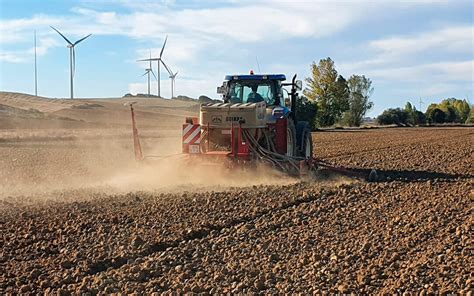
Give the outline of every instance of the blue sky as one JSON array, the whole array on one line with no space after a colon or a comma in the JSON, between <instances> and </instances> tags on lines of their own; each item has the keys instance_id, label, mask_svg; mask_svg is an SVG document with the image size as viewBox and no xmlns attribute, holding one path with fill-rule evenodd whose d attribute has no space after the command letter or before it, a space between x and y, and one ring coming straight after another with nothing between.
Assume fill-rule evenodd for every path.
<instances>
[{"instance_id":1,"label":"blue sky","mask_svg":"<svg viewBox=\"0 0 474 296\"><path fill-rule=\"evenodd\" d=\"M150 49L154 56L159 54L165 36L169 35L163 58L173 71L179 71L176 81L176 92L180 94L196 97L202 94L217 98L216 88L221 82L225 74L246 73L252 68L258 73L257 56L261 72L272 73L297 74L302 79L309 75L311 62L330 56L335 62L337 71L347 78L353 74L363 74L372 79L375 90L372 97L375 106L368 115L375 116L388 107L402 106L410 99L417 107L420 96L424 102L423 111L429 103L448 97L468 98L473 104L474 58L473 1L433 1L429 0L391 1L198 1L95 0L67 1L2 0L0 10L0 90L34 93L33 32L38 31L38 95L62 98L69 96L69 53L64 40L48 26L59 28L70 39L76 40L90 33L91 37L76 47L75 97L117 97L129 92L146 92L146 80L142 75L147 65L135 60L147 57ZM162 66L162 96L170 96L170 81ZM151 92L156 93L158 87L153 83Z\"/></svg>"}]
</instances>

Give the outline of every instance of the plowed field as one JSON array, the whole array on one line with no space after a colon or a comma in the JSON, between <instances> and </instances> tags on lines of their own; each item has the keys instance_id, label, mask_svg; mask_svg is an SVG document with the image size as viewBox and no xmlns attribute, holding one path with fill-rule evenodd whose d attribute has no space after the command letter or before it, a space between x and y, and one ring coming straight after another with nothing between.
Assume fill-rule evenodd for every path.
<instances>
[{"instance_id":1,"label":"plowed field","mask_svg":"<svg viewBox=\"0 0 474 296\"><path fill-rule=\"evenodd\" d=\"M34 179L39 189L42 183L53 184L56 178L78 179L65 189L35 194L31 192L4 194L0 200L0 294L30 294L133 293L146 294L170 292L185 293L269 293L346 293L375 294L412 292L425 294L442 293L468 294L473 288L473 259L472 248L474 181L474 128L423 128L317 132L313 134L315 156L332 164L368 173L374 167L381 178L372 183L331 174L318 175L308 180L293 180L277 174L270 180L239 182L222 180L201 188L199 179L190 184L180 184L176 190L140 186L135 190L127 185L126 192L113 190L113 182L99 188L78 186L86 177L98 179L90 167L84 167L72 155L78 148L71 144L50 146L49 142L0 144L3 181L22 177L24 182ZM96 165L104 172L110 172L107 165L126 157L120 153L101 149ZM46 176L31 172L49 164L54 163ZM69 164L76 164L69 175L63 171ZM80 150L83 155L91 152L87 147ZM40 160L32 162L36 155Z\"/></svg>"}]
</instances>

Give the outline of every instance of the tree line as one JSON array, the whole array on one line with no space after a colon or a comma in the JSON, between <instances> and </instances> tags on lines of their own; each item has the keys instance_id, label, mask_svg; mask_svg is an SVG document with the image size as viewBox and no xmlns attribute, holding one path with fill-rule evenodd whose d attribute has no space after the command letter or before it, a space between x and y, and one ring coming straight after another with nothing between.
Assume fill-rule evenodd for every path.
<instances>
[{"instance_id":1,"label":"tree line","mask_svg":"<svg viewBox=\"0 0 474 296\"><path fill-rule=\"evenodd\" d=\"M454 98L449 98L444 100L443 100L438 104L430 104L425 113L418 110L409 102L407 102L404 109L398 108L392 108L385 110L382 114L377 117L377 122L382 125L394 124L401 125L439 124L442 123L456 123L465 124L474 123L474 106L470 106L467 101Z\"/></svg>"},{"instance_id":2,"label":"tree line","mask_svg":"<svg viewBox=\"0 0 474 296\"><path fill-rule=\"evenodd\" d=\"M364 75L352 75L347 80L337 72L334 61L329 57L311 64L311 76L305 79L307 87L304 89L302 98L297 103L297 112L299 119L310 122L312 128L325 127L339 125L357 127L361 125L366 114L374 105L370 98L374 90L371 80ZM381 125L395 124L400 125L410 125L452 123L474 123L474 108L467 101L449 97L438 104L430 104L424 114L409 102L402 108L391 108L384 111L376 119L377 123Z\"/></svg>"},{"instance_id":3,"label":"tree line","mask_svg":"<svg viewBox=\"0 0 474 296\"><path fill-rule=\"evenodd\" d=\"M311 76L306 79L307 87L303 92L303 96L297 105L297 112L300 119L310 122L313 128L331 126L337 124L352 126L360 126L367 111L373 107L373 103L369 100L373 92L372 81L364 75L352 75L346 80L343 76L338 74L333 60L329 57L321 60L317 65L314 61L311 65Z\"/></svg>"}]
</instances>

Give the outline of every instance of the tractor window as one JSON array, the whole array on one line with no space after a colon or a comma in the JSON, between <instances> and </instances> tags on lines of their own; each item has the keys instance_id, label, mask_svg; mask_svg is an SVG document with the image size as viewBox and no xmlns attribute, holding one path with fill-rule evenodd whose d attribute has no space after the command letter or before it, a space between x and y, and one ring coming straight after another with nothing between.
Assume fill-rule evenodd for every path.
<instances>
[{"instance_id":1,"label":"tractor window","mask_svg":"<svg viewBox=\"0 0 474 296\"><path fill-rule=\"evenodd\" d=\"M273 83L270 81L236 81L231 83L229 94L229 98L231 103L255 103L265 101L269 105L275 105L275 97L273 89Z\"/></svg>"}]
</instances>

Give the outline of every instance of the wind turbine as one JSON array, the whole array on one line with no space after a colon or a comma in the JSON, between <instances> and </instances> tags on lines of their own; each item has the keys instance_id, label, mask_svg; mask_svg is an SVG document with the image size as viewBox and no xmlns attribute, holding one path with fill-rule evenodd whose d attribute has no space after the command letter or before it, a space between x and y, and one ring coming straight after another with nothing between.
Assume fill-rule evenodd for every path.
<instances>
[{"instance_id":1,"label":"wind turbine","mask_svg":"<svg viewBox=\"0 0 474 296\"><path fill-rule=\"evenodd\" d=\"M155 78L156 80L157 78L153 71L151 63L151 59L149 62L149 68L146 69L144 74L141 76L143 76L147 75L148 81L148 97L150 97L150 72ZM151 57L151 50L150 52L150 59Z\"/></svg>"},{"instance_id":2,"label":"wind turbine","mask_svg":"<svg viewBox=\"0 0 474 296\"><path fill-rule=\"evenodd\" d=\"M171 98L174 98L175 83L175 79L178 73L178 70L177 72L169 76L170 79L171 77Z\"/></svg>"},{"instance_id":3,"label":"wind turbine","mask_svg":"<svg viewBox=\"0 0 474 296\"><path fill-rule=\"evenodd\" d=\"M160 63L164 63L162 59L163 52L167 41L168 36L166 36L163 46L160 53L159 57L155 58L151 58L151 55L149 59L145 59L139 60L137 61L157 61L157 77L158 93L158 97L161 97L160 86Z\"/></svg>"},{"instance_id":4,"label":"wind turbine","mask_svg":"<svg viewBox=\"0 0 474 296\"><path fill-rule=\"evenodd\" d=\"M64 35L55 28L51 26L50 27L54 30L68 43L67 47L69 48L70 52L70 87L71 99L73 99L73 80L75 73L75 46L93 34L90 34L80 39L73 43L67 39Z\"/></svg>"},{"instance_id":5,"label":"wind turbine","mask_svg":"<svg viewBox=\"0 0 474 296\"><path fill-rule=\"evenodd\" d=\"M163 64L169 74L169 78L171 79L171 99L174 98L175 79L178 73L178 70L177 72L173 74L173 73L163 60L162 62Z\"/></svg>"},{"instance_id":6,"label":"wind turbine","mask_svg":"<svg viewBox=\"0 0 474 296\"><path fill-rule=\"evenodd\" d=\"M422 104L424 104L424 101L423 103L422 99L420 95L419 102L419 111L422 112L421 110L422 108Z\"/></svg>"}]
</instances>

